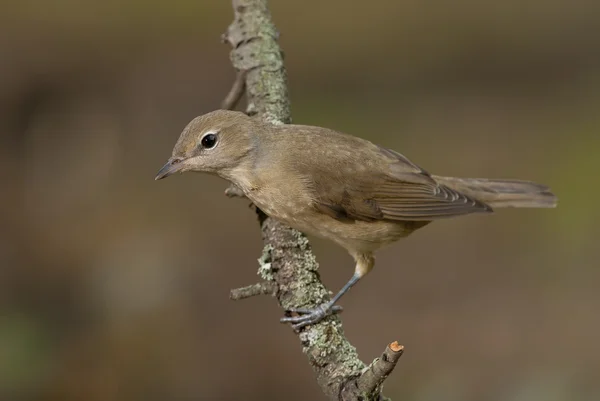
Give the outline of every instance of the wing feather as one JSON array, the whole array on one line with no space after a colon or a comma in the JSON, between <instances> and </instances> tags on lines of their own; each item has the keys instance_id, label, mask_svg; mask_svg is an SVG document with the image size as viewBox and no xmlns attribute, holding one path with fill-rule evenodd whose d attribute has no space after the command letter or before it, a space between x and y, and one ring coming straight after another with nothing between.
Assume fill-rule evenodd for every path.
<instances>
[{"instance_id":1,"label":"wing feather","mask_svg":"<svg viewBox=\"0 0 600 401\"><path fill-rule=\"evenodd\" d=\"M398 153L385 148L380 148L382 157L389 160L389 168L383 171L370 171L355 175L347 179L338 179L335 188L326 188L323 183L316 183L320 190L316 191L316 207L338 219L371 221L376 220L405 221L426 221L478 212L492 212L491 207L476 199L438 183L425 171Z\"/></svg>"}]
</instances>

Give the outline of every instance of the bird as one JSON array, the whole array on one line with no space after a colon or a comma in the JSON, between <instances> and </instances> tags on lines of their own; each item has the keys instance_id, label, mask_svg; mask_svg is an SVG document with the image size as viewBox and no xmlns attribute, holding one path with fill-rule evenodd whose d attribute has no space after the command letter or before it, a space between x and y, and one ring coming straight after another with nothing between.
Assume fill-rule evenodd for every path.
<instances>
[{"instance_id":1,"label":"bird","mask_svg":"<svg viewBox=\"0 0 600 401\"><path fill-rule=\"evenodd\" d=\"M554 208L558 200L548 187L534 182L509 179L463 178L433 175L396 151L377 145L367 140L330 129L316 126L270 123L238 111L216 110L193 119L181 133L166 164L161 168L154 179L159 180L174 174L191 171L216 175L230 182L267 215L304 233L327 239L346 249L355 261L355 269L350 279L331 300L315 307L289 310L282 322L291 324L297 331L341 310L337 303L346 292L373 269L375 262L374 253L382 247L401 239L436 220L475 213L491 213L497 208Z\"/></svg>"}]
</instances>

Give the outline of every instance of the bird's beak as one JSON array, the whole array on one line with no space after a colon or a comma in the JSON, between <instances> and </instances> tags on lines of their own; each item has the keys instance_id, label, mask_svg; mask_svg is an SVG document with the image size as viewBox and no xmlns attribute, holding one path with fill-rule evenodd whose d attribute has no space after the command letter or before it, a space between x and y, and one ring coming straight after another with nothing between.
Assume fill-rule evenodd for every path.
<instances>
[{"instance_id":1,"label":"bird's beak","mask_svg":"<svg viewBox=\"0 0 600 401\"><path fill-rule=\"evenodd\" d=\"M167 177L181 170L183 166L183 160L179 159L171 158L158 172L154 180L159 180Z\"/></svg>"}]
</instances>

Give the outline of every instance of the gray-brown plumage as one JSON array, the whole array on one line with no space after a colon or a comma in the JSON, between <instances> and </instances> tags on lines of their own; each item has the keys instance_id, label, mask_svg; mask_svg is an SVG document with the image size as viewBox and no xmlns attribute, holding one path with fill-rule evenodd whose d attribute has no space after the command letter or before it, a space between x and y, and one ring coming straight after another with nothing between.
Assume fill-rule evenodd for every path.
<instances>
[{"instance_id":1,"label":"gray-brown plumage","mask_svg":"<svg viewBox=\"0 0 600 401\"><path fill-rule=\"evenodd\" d=\"M430 174L397 152L376 145L366 140L324 128L298 125L274 125L251 118L240 112L218 110L196 118L184 129L173 150L172 156L155 178L160 179L177 172L194 171L216 174L236 185L256 205L268 215L304 232L332 240L348 250L356 261L355 275L330 302L312 310L296 310L301 315L282 319L298 328L311 324L338 310L333 305L347 290L372 269L374 262L373 253L381 247L405 236L437 219L474 213L490 213L495 207L554 207L557 199L546 186L526 181L442 177Z\"/></svg>"}]
</instances>

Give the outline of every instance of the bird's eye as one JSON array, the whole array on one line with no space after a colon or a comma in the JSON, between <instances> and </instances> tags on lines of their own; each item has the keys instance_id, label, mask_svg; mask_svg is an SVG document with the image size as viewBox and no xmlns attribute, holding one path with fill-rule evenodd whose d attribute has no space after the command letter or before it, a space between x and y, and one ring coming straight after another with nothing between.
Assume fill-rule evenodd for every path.
<instances>
[{"instance_id":1,"label":"bird's eye","mask_svg":"<svg viewBox=\"0 0 600 401\"><path fill-rule=\"evenodd\" d=\"M210 149L212 148L216 145L217 141L217 135L213 133L206 133L202 138L200 142L202 147L206 149Z\"/></svg>"}]
</instances>

